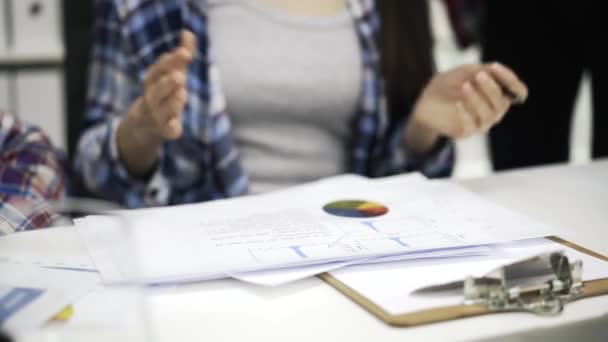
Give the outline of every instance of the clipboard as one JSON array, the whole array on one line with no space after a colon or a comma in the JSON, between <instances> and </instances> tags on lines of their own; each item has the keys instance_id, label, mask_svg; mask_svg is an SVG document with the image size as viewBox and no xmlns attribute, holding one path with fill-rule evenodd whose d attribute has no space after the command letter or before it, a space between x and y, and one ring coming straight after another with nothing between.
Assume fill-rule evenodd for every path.
<instances>
[{"instance_id":1,"label":"clipboard","mask_svg":"<svg viewBox=\"0 0 608 342\"><path fill-rule=\"evenodd\" d=\"M390 314L380 306L349 287L328 273L319 274L320 278L370 313L389 325L397 327L409 327L458 319L497 313L508 311L522 311L520 310L514 310L494 309L485 303L470 303L423 310L394 315ZM586 298L608 294L608 278L589 281L581 281L579 287L577 295L572 297L568 302ZM547 239L558 243L601 260L608 262L608 257L595 252L573 243L554 236L547 237Z\"/></svg>"}]
</instances>

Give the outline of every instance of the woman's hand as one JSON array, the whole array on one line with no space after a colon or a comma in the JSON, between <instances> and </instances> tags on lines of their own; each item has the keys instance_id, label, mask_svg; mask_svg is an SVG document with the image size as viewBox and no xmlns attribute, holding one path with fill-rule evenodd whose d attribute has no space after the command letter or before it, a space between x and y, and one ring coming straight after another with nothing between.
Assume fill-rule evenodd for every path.
<instances>
[{"instance_id":1,"label":"woman's hand","mask_svg":"<svg viewBox=\"0 0 608 342\"><path fill-rule=\"evenodd\" d=\"M136 100L127 114L118 127L117 142L120 156L130 173L137 176L146 174L156 161L158 149L163 141L177 139L182 135L183 130L181 114L187 101L187 77L188 67L194 58L196 50L196 38L191 32L185 31L181 33L181 44L172 51L164 54L145 72L143 95Z\"/></svg>"},{"instance_id":2,"label":"woman's hand","mask_svg":"<svg viewBox=\"0 0 608 342\"><path fill-rule=\"evenodd\" d=\"M181 45L170 52L161 55L157 62L147 69L144 80L144 90L141 99L141 107L139 111L133 111L133 116L137 116L137 121L140 125L139 129L144 131L152 138L159 138L171 140L181 137L182 127L181 113L187 101L187 69L194 57L196 46L196 38L192 33L184 31L181 36Z\"/></svg>"},{"instance_id":3,"label":"woman's hand","mask_svg":"<svg viewBox=\"0 0 608 342\"><path fill-rule=\"evenodd\" d=\"M480 132L485 132L502 119L512 104L525 101L528 95L527 87L510 69L498 63L486 64L463 65L449 71L436 74L423 91L414 108L412 119L406 130L406 142L414 147L419 153L429 148L439 135L451 138L460 138L467 137ZM508 93L515 97L511 99ZM419 130L423 132L414 132Z\"/></svg>"}]
</instances>

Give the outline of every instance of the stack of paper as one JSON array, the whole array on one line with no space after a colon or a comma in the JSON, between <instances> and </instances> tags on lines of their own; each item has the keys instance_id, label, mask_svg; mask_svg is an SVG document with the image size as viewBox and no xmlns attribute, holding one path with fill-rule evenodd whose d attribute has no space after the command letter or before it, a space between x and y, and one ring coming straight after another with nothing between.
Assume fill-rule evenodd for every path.
<instances>
[{"instance_id":1,"label":"stack of paper","mask_svg":"<svg viewBox=\"0 0 608 342\"><path fill-rule=\"evenodd\" d=\"M428 180L416 174L373 180L351 175L337 177L273 193L185 206L120 213L115 217L91 216L76 222L93 260L106 283L137 282L156 283L201 280L232 276L261 283L277 284L282 281L257 281L269 275L320 272L354 263L370 262L377 258L408 259L435 257L483 253L479 246L550 235L554 232L545 225L495 205L454 184Z\"/></svg>"}]
</instances>

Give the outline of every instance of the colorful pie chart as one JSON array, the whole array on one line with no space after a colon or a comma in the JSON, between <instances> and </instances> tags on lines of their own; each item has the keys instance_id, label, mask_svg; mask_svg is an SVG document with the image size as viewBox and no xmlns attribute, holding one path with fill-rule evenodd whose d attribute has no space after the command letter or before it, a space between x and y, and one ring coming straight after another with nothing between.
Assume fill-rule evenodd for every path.
<instances>
[{"instance_id":1,"label":"colorful pie chart","mask_svg":"<svg viewBox=\"0 0 608 342\"><path fill-rule=\"evenodd\" d=\"M373 202L361 200L341 200L326 204L323 208L324 211L328 213L336 216L356 218L364 218L380 216L386 214L389 210L387 207L381 204Z\"/></svg>"}]
</instances>

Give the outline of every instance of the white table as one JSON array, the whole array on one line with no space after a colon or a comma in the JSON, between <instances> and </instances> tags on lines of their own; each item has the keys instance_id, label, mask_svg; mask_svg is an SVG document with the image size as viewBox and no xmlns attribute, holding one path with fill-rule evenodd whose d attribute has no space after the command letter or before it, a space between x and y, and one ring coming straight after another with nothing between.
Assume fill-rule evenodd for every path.
<instances>
[{"instance_id":1,"label":"white table","mask_svg":"<svg viewBox=\"0 0 608 342\"><path fill-rule=\"evenodd\" d=\"M412 328L393 328L382 322L317 278L313 278L277 288L263 288L231 280L224 280L180 286L155 295L148 300L153 325L159 341L374 341L443 341L488 339L497 336L511 335L499 341L570 340L575 336L586 336L580 341L608 340L608 296L585 300L569 304L560 317L544 318L521 313L503 314L472 318ZM553 166L498 174L489 178L460 181L468 188L498 203L564 229L563 237L604 254L608 254L608 160L581 167ZM73 325L77 325L89 315L94 316L99 305L107 301L102 292L76 303Z\"/></svg>"}]
</instances>

